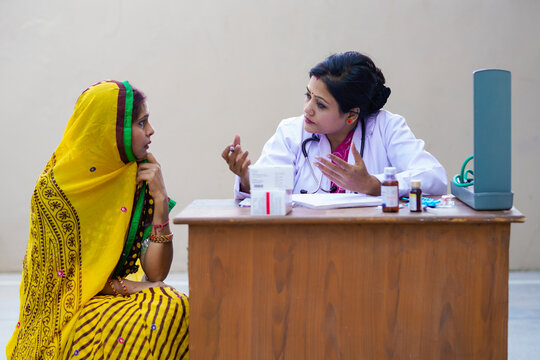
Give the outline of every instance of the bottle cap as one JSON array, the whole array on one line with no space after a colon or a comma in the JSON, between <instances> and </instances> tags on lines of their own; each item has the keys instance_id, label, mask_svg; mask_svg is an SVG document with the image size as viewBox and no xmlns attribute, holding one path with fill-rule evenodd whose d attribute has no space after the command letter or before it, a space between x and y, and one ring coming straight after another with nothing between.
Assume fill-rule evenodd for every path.
<instances>
[{"instance_id":1,"label":"bottle cap","mask_svg":"<svg viewBox=\"0 0 540 360\"><path fill-rule=\"evenodd\" d=\"M411 188L420 188L421 186L421 180L413 179L415 180L411 180Z\"/></svg>"},{"instance_id":2,"label":"bottle cap","mask_svg":"<svg viewBox=\"0 0 540 360\"><path fill-rule=\"evenodd\" d=\"M396 173L396 168L394 167L385 167L384 170L384 175L395 175Z\"/></svg>"}]
</instances>

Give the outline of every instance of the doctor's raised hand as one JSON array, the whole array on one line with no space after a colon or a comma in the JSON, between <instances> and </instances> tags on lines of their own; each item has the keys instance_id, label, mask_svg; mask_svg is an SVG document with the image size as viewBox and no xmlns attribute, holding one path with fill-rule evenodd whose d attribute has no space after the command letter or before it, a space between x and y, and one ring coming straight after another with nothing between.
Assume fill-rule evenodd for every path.
<instances>
[{"instance_id":1,"label":"doctor's raised hand","mask_svg":"<svg viewBox=\"0 0 540 360\"><path fill-rule=\"evenodd\" d=\"M315 157L318 161L314 163L324 175L339 187L350 191L372 195L380 196L380 182L376 177L369 174L361 155L358 151L353 141L351 144L351 152L354 157L355 164L351 164L332 154L326 154L330 161L319 156Z\"/></svg>"},{"instance_id":2,"label":"doctor's raised hand","mask_svg":"<svg viewBox=\"0 0 540 360\"><path fill-rule=\"evenodd\" d=\"M248 166L252 163L248 158L249 152L247 151L243 152L240 143L240 137L236 135L232 144L228 146L223 150L222 154L222 158L226 161L228 165L230 170L240 178L240 182L241 190L246 193L250 193L249 176Z\"/></svg>"}]
</instances>

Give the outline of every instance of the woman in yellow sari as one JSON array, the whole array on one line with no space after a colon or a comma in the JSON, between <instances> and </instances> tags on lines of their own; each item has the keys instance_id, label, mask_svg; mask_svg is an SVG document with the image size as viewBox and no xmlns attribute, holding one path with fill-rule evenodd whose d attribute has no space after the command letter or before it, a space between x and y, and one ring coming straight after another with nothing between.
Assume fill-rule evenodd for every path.
<instances>
[{"instance_id":1,"label":"woman in yellow sari","mask_svg":"<svg viewBox=\"0 0 540 360\"><path fill-rule=\"evenodd\" d=\"M20 289L20 307L19 320L6 349L8 359L188 359L188 298L162 282L168 274L173 257L172 234L169 225L169 211L175 203L168 198L160 167L153 155L147 152L154 131L148 120L149 115L144 95L127 82L105 81L92 86L80 95L61 142L38 179L32 197L29 241L23 263L23 272Z\"/></svg>"}]
</instances>

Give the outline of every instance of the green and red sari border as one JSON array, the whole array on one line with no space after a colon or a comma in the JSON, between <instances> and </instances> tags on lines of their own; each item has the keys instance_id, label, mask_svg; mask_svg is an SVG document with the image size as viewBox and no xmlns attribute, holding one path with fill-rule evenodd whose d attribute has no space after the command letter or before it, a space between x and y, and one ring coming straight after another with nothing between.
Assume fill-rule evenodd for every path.
<instances>
[{"instance_id":1,"label":"green and red sari border","mask_svg":"<svg viewBox=\"0 0 540 360\"><path fill-rule=\"evenodd\" d=\"M131 143L132 141L132 125L133 103L133 89L128 81L117 82L119 81L112 81L119 87L117 109L116 133L117 145L121 160L125 163L133 162L137 160L133 154Z\"/></svg>"}]
</instances>

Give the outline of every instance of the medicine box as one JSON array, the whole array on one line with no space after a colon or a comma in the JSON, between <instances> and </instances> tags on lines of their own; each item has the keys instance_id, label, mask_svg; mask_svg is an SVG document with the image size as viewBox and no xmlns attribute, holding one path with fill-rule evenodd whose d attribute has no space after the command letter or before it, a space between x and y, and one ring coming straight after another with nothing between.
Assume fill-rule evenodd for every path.
<instances>
[{"instance_id":1,"label":"medicine box","mask_svg":"<svg viewBox=\"0 0 540 360\"><path fill-rule=\"evenodd\" d=\"M294 167L291 165L283 165L269 166L254 165L249 166L251 197L251 215L285 215L292 210L292 190L294 186Z\"/></svg>"}]
</instances>

